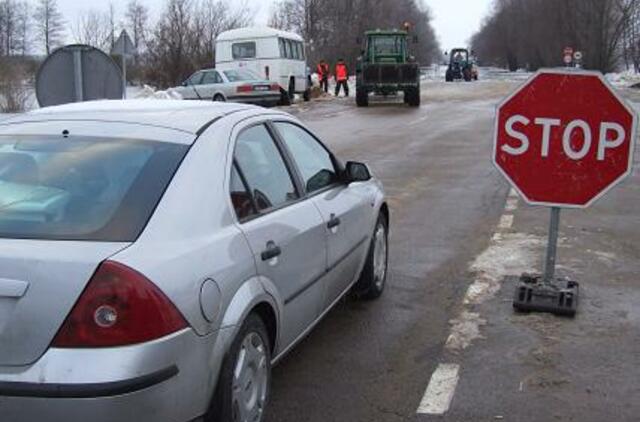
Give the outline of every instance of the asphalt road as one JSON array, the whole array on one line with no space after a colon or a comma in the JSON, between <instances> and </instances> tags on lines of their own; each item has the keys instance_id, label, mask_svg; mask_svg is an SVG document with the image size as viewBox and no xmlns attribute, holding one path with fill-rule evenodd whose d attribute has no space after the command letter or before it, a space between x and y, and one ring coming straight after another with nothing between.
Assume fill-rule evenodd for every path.
<instances>
[{"instance_id":1,"label":"asphalt road","mask_svg":"<svg viewBox=\"0 0 640 422\"><path fill-rule=\"evenodd\" d=\"M357 109L352 99L336 99L299 106L294 112L323 138L343 160L353 159L368 162L376 175L383 180L391 208L390 269L388 287L382 299L368 303L345 300L274 370L272 396L268 422L339 421L397 421L413 417L433 371L438 363L449 332L449 322L458 312L465 292L472 280L468 273L468 263L487 246L504 207L508 188L490 165L491 131L495 105L515 84L486 82L475 84L426 84L421 109L409 109L398 101L376 104L367 109Z\"/></svg>"}]
</instances>

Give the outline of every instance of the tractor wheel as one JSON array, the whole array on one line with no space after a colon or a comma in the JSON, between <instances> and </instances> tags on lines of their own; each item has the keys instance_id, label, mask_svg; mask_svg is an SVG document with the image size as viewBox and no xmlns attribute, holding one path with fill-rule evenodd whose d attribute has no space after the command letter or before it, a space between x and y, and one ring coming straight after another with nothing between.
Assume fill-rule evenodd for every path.
<instances>
[{"instance_id":1,"label":"tractor wheel","mask_svg":"<svg viewBox=\"0 0 640 422\"><path fill-rule=\"evenodd\" d=\"M356 89L356 103L358 107L368 107L369 103L369 96L367 91L362 89Z\"/></svg>"},{"instance_id":2,"label":"tractor wheel","mask_svg":"<svg viewBox=\"0 0 640 422\"><path fill-rule=\"evenodd\" d=\"M467 82L470 82L472 79L471 71L467 69L465 69L463 73L464 80Z\"/></svg>"},{"instance_id":3,"label":"tractor wheel","mask_svg":"<svg viewBox=\"0 0 640 422\"><path fill-rule=\"evenodd\" d=\"M446 73L446 77L445 75L446 82L453 82L454 78L453 79L453 74L451 70L447 70Z\"/></svg>"},{"instance_id":4,"label":"tractor wheel","mask_svg":"<svg viewBox=\"0 0 640 422\"><path fill-rule=\"evenodd\" d=\"M412 88L408 90L407 90L405 94L405 98L407 103L410 107L420 107L421 100L420 93L420 89L418 88Z\"/></svg>"}]
</instances>

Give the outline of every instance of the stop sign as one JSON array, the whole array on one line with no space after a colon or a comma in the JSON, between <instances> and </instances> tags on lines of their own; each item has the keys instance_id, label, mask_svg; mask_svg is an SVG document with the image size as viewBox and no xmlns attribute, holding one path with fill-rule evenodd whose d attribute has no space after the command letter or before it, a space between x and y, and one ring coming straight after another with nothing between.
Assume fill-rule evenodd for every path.
<instances>
[{"instance_id":1,"label":"stop sign","mask_svg":"<svg viewBox=\"0 0 640 422\"><path fill-rule=\"evenodd\" d=\"M587 207L630 174L633 161L633 152L636 136L636 114L612 89L599 72L543 70L539 72L500 105L497 110L493 159L496 166L529 204L559 207Z\"/></svg>"}]
</instances>

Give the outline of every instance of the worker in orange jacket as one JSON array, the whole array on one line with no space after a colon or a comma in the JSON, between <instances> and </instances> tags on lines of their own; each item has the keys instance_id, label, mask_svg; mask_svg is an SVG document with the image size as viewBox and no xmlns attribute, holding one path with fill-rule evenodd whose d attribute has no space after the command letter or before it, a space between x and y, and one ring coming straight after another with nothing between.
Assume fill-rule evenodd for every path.
<instances>
[{"instance_id":1,"label":"worker in orange jacket","mask_svg":"<svg viewBox=\"0 0 640 422\"><path fill-rule=\"evenodd\" d=\"M321 89L325 89L324 90L326 94L328 91L328 82L330 74L330 68L328 62L327 64L324 59L319 62L317 66L317 72L319 79Z\"/></svg>"},{"instance_id":2,"label":"worker in orange jacket","mask_svg":"<svg viewBox=\"0 0 640 422\"><path fill-rule=\"evenodd\" d=\"M335 75L336 85L335 94L336 98L339 95L341 88L344 88L345 96L349 97L349 90L348 83L349 73L348 68L343 59L339 59L335 67Z\"/></svg>"}]
</instances>

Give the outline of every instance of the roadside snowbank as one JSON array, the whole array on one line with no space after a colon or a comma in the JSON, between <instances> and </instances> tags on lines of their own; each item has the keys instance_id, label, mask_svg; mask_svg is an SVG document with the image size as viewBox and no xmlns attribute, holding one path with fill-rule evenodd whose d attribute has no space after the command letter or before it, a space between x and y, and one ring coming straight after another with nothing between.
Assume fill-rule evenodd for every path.
<instances>
[{"instance_id":1,"label":"roadside snowbank","mask_svg":"<svg viewBox=\"0 0 640 422\"><path fill-rule=\"evenodd\" d=\"M144 99L174 100L182 100L183 98L181 94L174 89L171 88L167 90L157 90L149 85L145 85L133 95L127 98Z\"/></svg>"},{"instance_id":2,"label":"roadside snowbank","mask_svg":"<svg viewBox=\"0 0 640 422\"><path fill-rule=\"evenodd\" d=\"M605 75L606 79L613 85L619 87L629 87L636 84L640 83L640 73L635 72L635 71L631 69L622 72L614 73L610 73Z\"/></svg>"}]
</instances>

